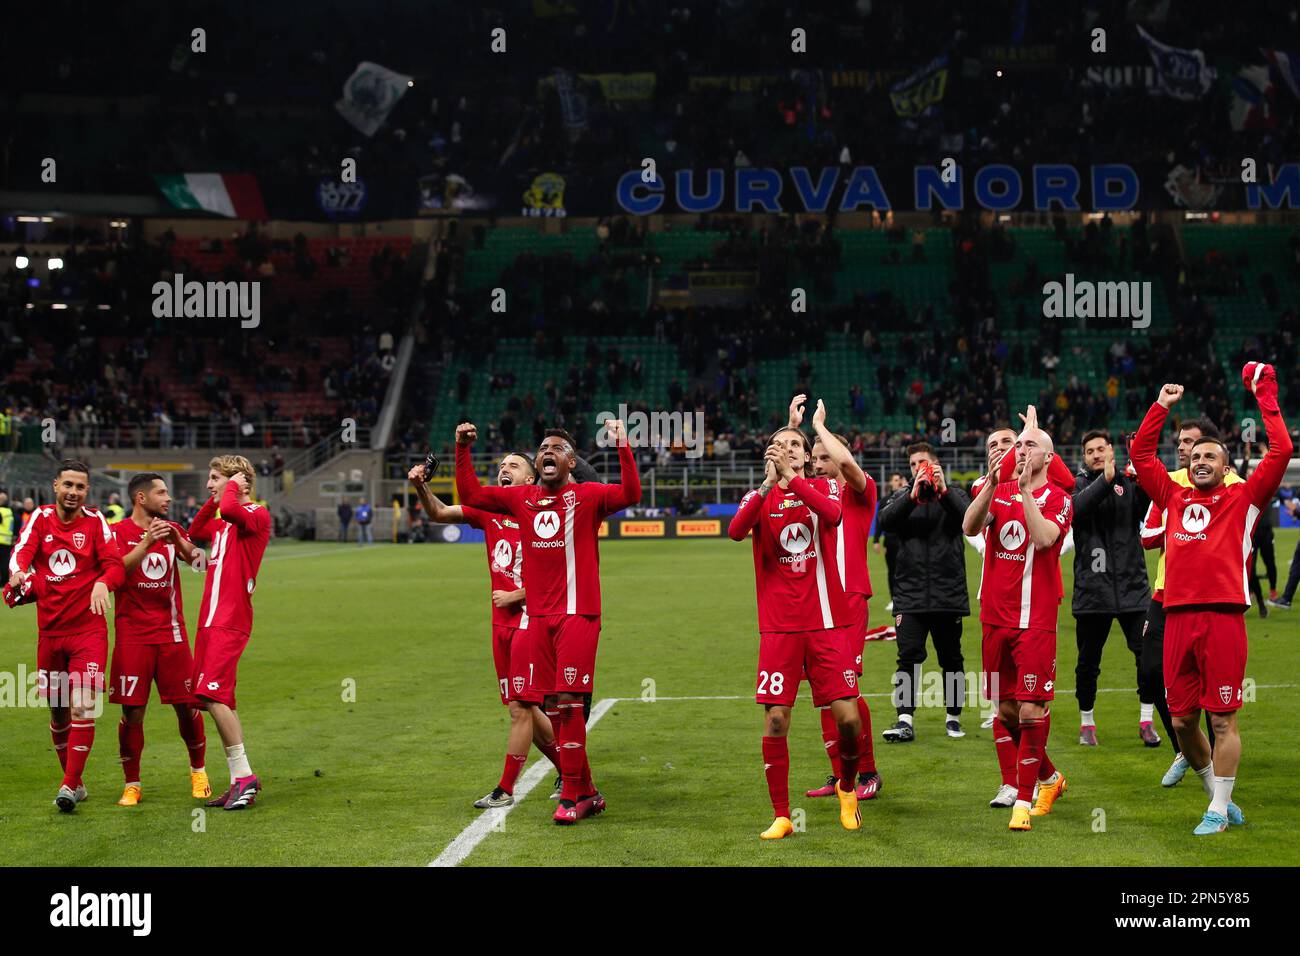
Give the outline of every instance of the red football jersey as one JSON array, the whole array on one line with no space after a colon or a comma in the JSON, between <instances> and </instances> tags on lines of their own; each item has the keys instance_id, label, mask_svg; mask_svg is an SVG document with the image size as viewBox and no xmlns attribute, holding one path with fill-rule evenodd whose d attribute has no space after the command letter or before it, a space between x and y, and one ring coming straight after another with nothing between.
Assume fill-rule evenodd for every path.
<instances>
[{"instance_id":1,"label":"red football jersey","mask_svg":"<svg viewBox=\"0 0 1300 956\"><path fill-rule=\"evenodd\" d=\"M493 514L473 507L461 506L468 525L484 531L490 577L490 590L514 591L523 587L522 568L523 555L522 538L519 522L509 516ZM492 607L492 624L501 626L527 628L527 613L522 603L508 608Z\"/></svg>"},{"instance_id":2,"label":"red football jersey","mask_svg":"<svg viewBox=\"0 0 1300 956\"><path fill-rule=\"evenodd\" d=\"M125 585L118 590L115 601L115 639L118 643L139 644L184 643L188 638L185 625L176 545L169 542L154 542L140 563L126 572ZM141 527L129 516L111 526L118 549L123 558L132 551L145 535L147 529ZM185 530L178 523L167 521L169 525L188 540Z\"/></svg>"},{"instance_id":3,"label":"red football jersey","mask_svg":"<svg viewBox=\"0 0 1300 956\"><path fill-rule=\"evenodd\" d=\"M256 586L256 578L272 529L271 517L264 507L252 503L240 504L238 486L228 482L219 505L222 518L212 517L217 508L215 498L209 498L195 517L189 530L190 538L197 540L212 540L208 558L204 592L197 627L223 627L250 634L253 620L252 596Z\"/></svg>"},{"instance_id":4,"label":"red football jersey","mask_svg":"<svg viewBox=\"0 0 1300 956\"><path fill-rule=\"evenodd\" d=\"M776 485L764 497L755 489L743 498L728 531L733 540L742 540L751 530L760 631L805 631L827 629L850 623L849 607L834 555L841 537L838 532L843 512L838 481L832 479L795 477L785 490Z\"/></svg>"},{"instance_id":5,"label":"red football jersey","mask_svg":"<svg viewBox=\"0 0 1300 956\"><path fill-rule=\"evenodd\" d=\"M1060 553L1073 519L1072 497L1053 484L1047 484L1033 494L1043 517L1060 525L1060 534L1050 548L1036 549L1030 540L1020 489L1015 481L996 485L989 511L992 521L986 528L986 542L980 598L982 622L1005 627L1056 630L1058 606L1063 594L1060 569Z\"/></svg>"},{"instance_id":6,"label":"red football jersey","mask_svg":"<svg viewBox=\"0 0 1300 956\"><path fill-rule=\"evenodd\" d=\"M834 555L841 586L847 592L871 596L872 592L868 566L868 552L870 540L870 528L876 512L878 499L876 484L870 476L866 476L866 486L863 492L859 493L847 485L841 485L842 497L842 521L837 531Z\"/></svg>"},{"instance_id":7,"label":"red football jersey","mask_svg":"<svg viewBox=\"0 0 1300 956\"><path fill-rule=\"evenodd\" d=\"M107 636L106 617L94 614L89 610L94 583L102 580L110 591L118 590L124 579L124 571L111 529L102 513L93 508L83 508L82 513L66 524L60 519L56 505L39 507L24 528L10 558L9 573L31 570L37 599L38 631L43 638L94 632Z\"/></svg>"},{"instance_id":8,"label":"red football jersey","mask_svg":"<svg viewBox=\"0 0 1300 956\"><path fill-rule=\"evenodd\" d=\"M467 446L457 445L456 486L463 505L513 517L520 524L523 578L527 583L526 609L530 616L566 614L597 616L601 613L598 542L600 525L607 517L641 500L641 485L630 447L620 445L621 484L572 482L555 491L536 484L502 487L480 485Z\"/></svg>"},{"instance_id":9,"label":"red football jersey","mask_svg":"<svg viewBox=\"0 0 1300 956\"><path fill-rule=\"evenodd\" d=\"M1158 440L1169 411L1157 402L1150 407L1129 450L1141 487L1165 513L1165 568L1163 602L1166 609L1189 605L1236 605L1245 608L1251 604L1248 581L1252 536L1263 509L1268 506L1281 483L1294 448L1280 413L1261 408L1270 450L1243 483L1222 484L1207 492L1177 484L1156 457Z\"/></svg>"}]
</instances>

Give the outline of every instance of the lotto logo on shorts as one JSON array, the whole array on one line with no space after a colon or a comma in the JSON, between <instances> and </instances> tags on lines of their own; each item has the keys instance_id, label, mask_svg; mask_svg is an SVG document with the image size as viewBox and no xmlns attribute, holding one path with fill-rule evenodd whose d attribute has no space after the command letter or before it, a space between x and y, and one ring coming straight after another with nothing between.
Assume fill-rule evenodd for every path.
<instances>
[{"instance_id":1,"label":"lotto logo on shorts","mask_svg":"<svg viewBox=\"0 0 1300 956\"><path fill-rule=\"evenodd\" d=\"M842 672L846 682L850 688L856 687L856 675L854 671L850 669L847 669Z\"/></svg>"},{"instance_id":2,"label":"lotto logo on shorts","mask_svg":"<svg viewBox=\"0 0 1300 956\"><path fill-rule=\"evenodd\" d=\"M1025 687L1028 692L1033 692L1037 685L1037 674L1025 674L1023 680Z\"/></svg>"},{"instance_id":3,"label":"lotto logo on shorts","mask_svg":"<svg viewBox=\"0 0 1300 956\"><path fill-rule=\"evenodd\" d=\"M564 670L564 677L568 685L573 685L577 677L577 672L575 667L566 667Z\"/></svg>"},{"instance_id":4,"label":"lotto logo on shorts","mask_svg":"<svg viewBox=\"0 0 1300 956\"><path fill-rule=\"evenodd\" d=\"M214 691L219 689L219 683L215 681L207 682L207 689L210 691Z\"/></svg>"},{"instance_id":5,"label":"lotto logo on shorts","mask_svg":"<svg viewBox=\"0 0 1300 956\"><path fill-rule=\"evenodd\" d=\"M513 685L516 693L520 693L524 690L525 680L522 676L517 676L513 678Z\"/></svg>"}]
</instances>

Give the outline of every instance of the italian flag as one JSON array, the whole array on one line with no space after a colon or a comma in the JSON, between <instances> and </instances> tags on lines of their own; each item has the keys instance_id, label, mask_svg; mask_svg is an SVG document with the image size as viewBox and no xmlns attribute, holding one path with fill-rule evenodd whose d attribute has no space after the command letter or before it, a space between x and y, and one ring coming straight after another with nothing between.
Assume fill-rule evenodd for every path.
<instances>
[{"instance_id":1,"label":"italian flag","mask_svg":"<svg viewBox=\"0 0 1300 956\"><path fill-rule=\"evenodd\" d=\"M203 210L231 218L266 220L268 216L255 176L248 174L210 173L155 174L159 187L170 203L177 208Z\"/></svg>"}]
</instances>

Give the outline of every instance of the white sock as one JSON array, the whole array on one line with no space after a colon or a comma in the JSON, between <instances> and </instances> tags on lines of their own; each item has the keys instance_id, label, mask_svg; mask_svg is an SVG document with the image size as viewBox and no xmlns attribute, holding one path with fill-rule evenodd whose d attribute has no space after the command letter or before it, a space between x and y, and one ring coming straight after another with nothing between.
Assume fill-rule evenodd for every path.
<instances>
[{"instance_id":1,"label":"white sock","mask_svg":"<svg viewBox=\"0 0 1300 956\"><path fill-rule=\"evenodd\" d=\"M1140 723L1150 723L1153 721L1154 709L1154 703L1140 704Z\"/></svg>"},{"instance_id":2,"label":"white sock","mask_svg":"<svg viewBox=\"0 0 1300 956\"><path fill-rule=\"evenodd\" d=\"M1031 809L1032 804L1028 801L1017 799L1015 802L1015 807L1022 807L1026 809Z\"/></svg>"},{"instance_id":3,"label":"white sock","mask_svg":"<svg viewBox=\"0 0 1300 956\"><path fill-rule=\"evenodd\" d=\"M1212 763L1203 768L1194 770L1200 778L1204 789L1207 795L1214 798L1213 769Z\"/></svg>"},{"instance_id":4,"label":"white sock","mask_svg":"<svg viewBox=\"0 0 1300 956\"><path fill-rule=\"evenodd\" d=\"M1056 784L1060 778L1059 770L1055 770L1049 778L1039 780L1038 784L1042 786L1051 786Z\"/></svg>"},{"instance_id":5,"label":"white sock","mask_svg":"<svg viewBox=\"0 0 1300 956\"><path fill-rule=\"evenodd\" d=\"M1081 723L1081 727L1095 727L1094 710L1080 711Z\"/></svg>"},{"instance_id":6,"label":"white sock","mask_svg":"<svg viewBox=\"0 0 1300 956\"><path fill-rule=\"evenodd\" d=\"M191 773L202 773L206 772L204 766L200 766L198 767L191 767Z\"/></svg>"},{"instance_id":7,"label":"white sock","mask_svg":"<svg viewBox=\"0 0 1300 956\"><path fill-rule=\"evenodd\" d=\"M905 723L909 726L912 726L913 722L913 717L909 714L899 714L898 717L899 721Z\"/></svg>"},{"instance_id":8,"label":"white sock","mask_svg":"<svg viewBox=\"0 0 1300 956\"><path fill-rule=\"evenodd\" d=\"M1213 776L1213 782L1212 799L1208 810L1226 816L1228 803L1230 802L1232 792L1235 782L1235 777L1229 777Z\"/></svg>"},{"instance_id":9,"label":"white sock","mask_svg":"<svg viewBox=\"0 0 1300 956\"><path fill-rule=\"evenodd\" d=\"M251 767L245 753L244 744L239 744L225 748L231 776L231 783L235 784L237 777L246 777L252 775Z\"/></svg>"}]
</instances>

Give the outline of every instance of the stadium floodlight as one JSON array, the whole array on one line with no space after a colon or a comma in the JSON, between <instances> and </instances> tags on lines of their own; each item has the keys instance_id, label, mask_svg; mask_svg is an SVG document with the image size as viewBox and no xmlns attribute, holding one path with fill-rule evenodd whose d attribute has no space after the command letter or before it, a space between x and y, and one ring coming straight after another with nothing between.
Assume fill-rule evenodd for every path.
<instances>
[{"instance_id":1,"label":"stadium floodlight","mask_svg":"<svg viewBox=\"0 0 1300 956\"><path fill-rule=\"evenodd\" d=\"M66 310L69 306L65 303L53 303L51 308L55 310Z\"/></svg>"},{"instance_id":2,"label":"stadium floodlight","mask_svg":"<svg viewBox=\"0 0 1300 956\"><path fill-rule=\"evenodd\" d=\"M29 223L37 223L41 221L41 218L37 216L21 215L16 217L16 222Z\"/></svg>"},{"instance_id":3,"label":"stadium floodlight","mask_svg":"<svg viewBox=\"0 0 1300 956\"><path fill-rule=\"evenodd\" d=\"M30 261L28 257L24 255L18 255L15 259L15 267L18 269L26 269L30 265Z\"/></svg>"},{"instance_id":4,"label":"stadium floodlight","mask_svg":"<svg viewBox=\"0 0 1300 956\"><path fill-rule=\"evenodd\" d=\"M52 271L64 268L64 263L62 259L58 257L52 257L47 260L47 269Z\"/></svg>"}]
</instances>

